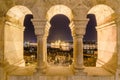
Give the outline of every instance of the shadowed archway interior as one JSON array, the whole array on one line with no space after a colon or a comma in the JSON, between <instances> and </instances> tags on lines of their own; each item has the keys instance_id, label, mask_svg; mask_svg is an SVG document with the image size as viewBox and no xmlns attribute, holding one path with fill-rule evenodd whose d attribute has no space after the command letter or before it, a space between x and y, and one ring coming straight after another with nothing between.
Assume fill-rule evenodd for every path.
<instances>
[{"instance_id":1,"label":"shadowed archway interior","mask_svg":"<svg viewBox=\"0 0 120 80\"><path fill-rule=\"evenodd\" d=\"M89 20L89 21L86 28L86 32L83 39L86 41L97 41L97 32L95 28L97 26L96 19L95 15L93 14L88 14L87 17Z\"/></svg>"},{"instance_id":2,"label":"shadowed archway interior","mask_svg":"<svg viewBox=\"0 0 120 80\"><path fill-rule=\"evenodd\" d=\"M31 19L33 19L33 15L31 14L29 14L25 16L24 23L25 28L24 33L24 43L26 41L33 42L37 42L36 36L35 35L33 23L32 24Z\"/></svg>"},{"instance_id":3,"label":"shadowed archway interior","mask_svg":"<svg viewBox=\"0 0 120 80\"><path fill-rule=\"evenodd\" d=\"M48 42L59 40L66 41L72 41L72 39L71 32L69 26L70 21L69 20L65 15L59 14L57 15L56 15L52 18L50 22L51 26L49 33L48 40Z\"/></svg>"}]
</instances>

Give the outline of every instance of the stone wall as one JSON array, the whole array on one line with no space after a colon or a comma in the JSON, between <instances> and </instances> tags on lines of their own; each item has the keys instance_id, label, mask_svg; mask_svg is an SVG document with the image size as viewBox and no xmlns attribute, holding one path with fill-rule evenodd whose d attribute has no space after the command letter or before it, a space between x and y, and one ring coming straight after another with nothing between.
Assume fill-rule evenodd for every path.
<instances>
[{"instance_id":1,"label":"stone wall","mask_svg":"<svg viewBox=\"0 0 120 80\"><path fill-rule=\"evenodd\" d=\"M7 80L115 80L114 77L115 76L39 76L39 78L34 77L30 76L12 76Z\"/></svg>"},{"instance_id":2,"label":"stone wall","mask_svg":"<svg viewBox=\"0 0 120 80\"><path fill-rule=\"evenodd\" d=\"M4 61L4 23L2 22L4 22L4 18L2 19L1 17L0 19L0 77L1 79L0 80L5 80L6 76L5 78L5 72L3 67Z\"/></svg>"},{"instance_id":3,"label":"stone wall","mask_svg":"<svg viewBox=\"0 0 120 80\"><path fill-rule=\"evenodd\" d=\"M5 33L4 40L4 59L6 63L6 64L20 66L25 66L25 64L23 58L23 33L24 27L19 25L16 25L12 23L6 21L5 27L3 28L5 28L4 32L5 30L4 35Z\"/></svg>"},{"instance_id":4,"label":"stone wall","mask_svg":"<svg viewBox=\"0 0 120 80\"><path fill-rule=\"evenodd\" d=\"M0 80L115 80L114 75L115 74L109 75L86 75L87 76L81 75L77 76L73 75L67 76L56 76L39 76L37 77L33 75L29 76L21 75L14 74L14 75L7 74L7 78L6 75L4 68L5 68L5 70L7 65L9 69L8 63L11 65L17 66L24 66L23 53L23 26L14 24L7 21L5 26L5 21L4 17L5 17L8 10L12 7L16 5L20 5L28 7L33 13L34 18L39 19L46 20L46 13L50 8L51 6L59 4L65 5L71 9L73 13L74 20L72 21L74 22L75 19L81 19L85 18L85 15L87 15L87 10L94 6L98 4L104 4L109 6L114 10L119 12L119 7L120 1L116 0L85 0L75 0L77 1L71 0L28 0L4 0L0 1L0 40ZM117 42L116 37L119 36L119 32L120 32L119 30L117 35L116 32L117 34L116 28L117 27L113 25L109 25L103 30L98 32L98 40L99 45L98 46L99 50L98 59L99 67L102 67L109 71L113 73L115 73L117 66L117 62L120 66L120 61L117 61L117 58L118 57L120 57L118 54L120 53L120 50L118 53L117 51L117 47L119 50L119 46L117 46ZM119 43L120 39L118 39L118 45L120 45ZM120 77L120 75L118 75L118 76L116 79L120 80L117 78ZM1 65L3 63L7 64L5 65ZM81 31L76 30L79 32ZM80 10L84 9L83 10L83 11ZM40 75L39 72L38 75ZM80 48L82 49L81 46ZM118 24L117 26L119 26ZM20 67L16 67L18 68ZM102 46L103 45L105 46Z\"/></svg>"},{"instance_id":5,"label":"stone wall","mask_svg":"<svg viewBox=\"0 0 120 80\"><path fill-rule=\"evenodd\" d=\"M103 67L110 71L115 73L117 66L117 47L116 49L117 45L117 40L116 42L117 36L117 30L116 32L117 28L114 22L112 23L113 22L109 23L106 23L106 25L99 26L97 27L98 37L98 55L97 66L100 67L102 66Z\"/></svg>"}]
</instances>

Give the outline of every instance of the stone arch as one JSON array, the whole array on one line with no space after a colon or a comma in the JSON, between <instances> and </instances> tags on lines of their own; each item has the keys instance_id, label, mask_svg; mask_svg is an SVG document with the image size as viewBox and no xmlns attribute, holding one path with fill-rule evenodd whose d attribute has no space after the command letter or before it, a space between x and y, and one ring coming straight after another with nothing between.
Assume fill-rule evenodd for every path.
<instances>
[{"instance_id":1,"label":"stone arch","mask_svg":"<svg viewBox=\"0 0 120 80\"><path fill-rule=\"evenodd\" d=\"M47 41L46 41L47 39L45 38L47 38L50 27L50 19L55 15L60 14L64 15L68 17L70 21L70 25L69 26L71 30L73 39L73 44L74 48L73 53L73 64L72 64L74 68L77 72L78 69L78 71L82 69L83 71L83 48L82 48L83 46L82 39L85 32L86 25L88 21L85 16L86 13L86 7L83 5L78 6L77 9L78 10L71 10L70 8L64 5L57 5L50 7L46 13L46 19L34 19L32 20L35 27L35 32L37 36L38 46L38 69L39 71L44 73L47 66L47 57L46 52L47 54L46 50L47 51L46 45ZM77 15L80 14L81 14L81 17ZM85 14L82 13L82 11L85 12ZM72 11L75 13L73 15ZM74 16L74 21L73 19ZM75 7L74 9L76 9Z\"/></svg>"},{"instance_id":2,"label":"stone arch","mask_svg":"<svg viewBox=\"0 0 120 80\"><path fill-rule=\"evenodd\" d=\"M73 41L73 40L70 29L69 25L70 21L67 16L66 16L62 14L56 14L58 15L54 15L50 21L51 26L49 30L49 36L47 38L48 41L46 42L53 42L54 41L55 43L55 40L58 41L58 45L60 40L60 45L62 40L62 46L63 45L65 45L63 43L66 42L69 44L71 44L69 42ZM68 52L66 55L63 55L65 58L67 54L71 57L69 58L73 58L73 52L71 48L71 53L68 49L69 54ZM56 54L48 49L50 49L51 48L47 49L48 51L47 52L51 51L50 52L50 54ZM63 53L58 50L58 52L59 54L57 56L61 54L59 53L63 54L65 53L63 52ZM68 51L64 49L66 48L62 47L60 48L64 51L66 51ZM48 56L50 55L47 54L47 58L50 58ZM69 36L69 41L68 38L68 34ZM50 65L48 61L47 61L49 65ZM55 45L53 48L56 47ZM71 64L72 63L68 64L71 65ZM67 67L69 66L67 65L66 65ZM64 59L63 61L65 61Z\"/></svg>"},{"instance_id":3,"label":"stone arch","mask_svg":"<svg viewBox=\"0 0 120 80\"><path fill-rule=\"evenodd\" d=\"M15 24L23 25L25 15L29 14L33 14L32 13L27 7L19 5L15 6L8 10L7 14L6 15L6 20L12 23L17 23Z\"/></svg>"},{"instance_id":4,"label":"stone arch","mask_svg":"<svg viewBox=\"0 0 120 80\"><path fill-rule=\"evenodd\" d=\"M57 5L53 6L50 8L49 9L47 12L46 16L47 22L47 24L45 30L45 35L48 36L49 32L49 30L51 26L50 22L53 17L57 15L63 15L67 17L69 20L71 24L73 17L73 16L72 12L70 8L64 5ZM74 25L70 26L68 27L74 27L72 26ZM72 28L70 28L71 30L72 33Z\"/></svg>"},{"instance_id":5,"label":"stone arch","mask_svg":"<svg viewBox=\"0 0 120 80\"><path fill-rule=\"evenodd\" d=\"M54 5L56 6L52 6L47 12L47 20L50 21L50 20L53 16L58 14L62 14L68 17L70 21L72 20L73 16L71 9L64 5Z\"/></svg>"},{"instance_id":6,"label":"stone arch","mask_svg":"<svg viewBox=\"0 0 120 80\"><path fill-rule=\"evenodd\" d=\"M17 5L15 6L11 8L10 8L6 14L6 19L4 29L4 55L5 63L6 61L9 65L20 66L25 66L25 64L23 56L23 34L24 28L23 23L24 25L24 19L27 14L32 14L32 13L27 7L19 5Z\"/></svg>"},{"instance_id":7,"label":"stone arch","mask_svg":"<svg viewBox=\"0 0 120 80\"><path fill-rule=\"evenodd\" d=\"M48 30L50 27L50 20L56 15L61 14L66 16L70 21L71 23L72 21L73 15L71 9L68 7L64 5L57 5L53 6L48 10L46 15L47 21L47 27L49 27ZM49 31L45 31L47 32ZM48 34L49 33L47 33L47 34Z\"/></svg>"},{"instance_id":8,"label":"stone arch","mask_svg":"<svg viewBox=\"0 0 120 80\"><path fill-rule=\"evenodd\" d=\"M46 11L45 11L47 6L48 7L50 6L49 3L45 3L49 0L29 0L31 1L25 0L14 0L2 0L1 2L0 0L1 5L0 10L0 33L1 31L0 38L0 47L2 51L1 53L3 53L5 52L3 50L11 49L11 47L9 48L6 47L7 46L6 41L7 40L6 37L4 41L3 37L4 39L4 34L3 32L4 28L2 27L5 27L5 29L8 29L8 26L9 28L11 24L8 24L8 22L5 22L5 14L7 9L8 11L8 7L14 6L14 5L18 4L22 4L28 6L35 13L34 16L36 15L36 18L41 20L35 20L39 22L34 22L38 24L34 25L36 26L36 32L40 35L41 35L42 31L44 34L44 29L42 30L41 26L46 27L44 26L49 26L49 23L46 24L46 21L40 19L45 19ZM98 56L99 59L101 59L97 61L97 65L98 63L102 64L97 67L102 67L107 68L111 71L113 70L115 71L116 61L117 58L115 56L118 56L118 71L116 71L116 72L118 75L117 76L113 74L107 74L103 73L103 71L99 72L100 71L99 70L95 71L89 69L90 72L88 73L88 76L80 72L80 76L76 76L74 75L68 79L87 79L94 79L92 80L101 79L106 79L110 80L110 79L114 80L114 79L118 80L120 76L120 53L120 36L119 38L120 30L119 26L120 24L120 15L119 15L116 17L117 28L117 32L115 31L117 34L117 44L118 51L117 54L119 55L116 55L116 53L113 54L113 52L111 53L112 57L111 59L106 59L109 60L105 63L100 61L101 60L106 61L107 60L101 58L104 55L102 54ZM71 0L55 0L54 4L52 5L61 4L65 4L70 6L74 14L75 12L76 14L76 16L74 16L74 19L75 22L70 22L73 27L73 23L75 24L74 26L80 26L79 25L83 28L80 28L80 29L84 28L85 30L85 25L81 26L84 22L83 18L82 20L80 20L81 14L78 14L77 11L80 12L77 9L81 9L81 11L84 15L83 9L79 8L75 9L73 8L77 8L75 7L80 5L77 5L80 0L75 0L77 1ZM95 7L95 5L97 6L102 3L105 4L109 5L110 7L116 11L115 13L116 15L116 12L119 14L120 8L119 6L120 2L119 0L82 0L83 3L81 4L86 4L87 8ZM112 16L108 16L108 21L107 19L107 15L106 17L103 22L103 24L100 20L100 24L96 27L98 32L101 34L102 32L106 32L107 34L105 35L109 34L108 32L112 32L110 34L113 32L111 31L109 31L107 32L106 29L114 28L113 33L115 29L116 27L113 26L116 26L114 23L114 13L110 15ZM1 79L6 80L7 78L16 79L33 79L37 80L36 79L44 78L45 79L49 77L45 76L41 76L40 73L37 73L37 76L33 77L26 76L25 75L21 73L21 74L25 76L16 76L18 74L14 74L12 77L8 74L4 76L4 70L6 70L7 69L3 66L5 65L0 65L0 75ZM21 21L12 20L6 19L14 23L14 22L18 22L18 23L22 24ZM75 31L72 32L74 33L80 33L80 31L78 27L77 27ZM38 16L38 15L41 11L40 9L43 9L42 15ZM58 78L55 78L58 75L54 75L56 76L52 76L51 79L58 79ZM0 54L1 59L4 58L4 55L2 54L2 55ZM7 55L10 55L6 53L5 56L5 59L9 60L7 59L9 58L6 58ZM107 46L109 42L111 46L111 42L109 40L107 43ZM116 37L116 36L112 36L112 38L112 39L116 39L114 37ZM102 39L103 41L98 42L100 43L106 41ZM67 75L67 78L64 74L65 79L69 78L68 77ZM11 27L18 27L13 25L12 25ZM82 30L81 33L85 32L86 31ZM91 73L93 72L97 72L97 73L93 74ZM61 79L63 79L63 77L60 77L59 79ZM47 30L49 27L44 28ZM4 43L5 44L5 49L2 47L4 47ZM20 28L23 26L17 26ZM40 30L37 30L39 26ZM99 36L101 40L102 36ZM1 70L1 67L5 69ZM41 40L39 38L38 42ZM6 34L6 30L5 31L5 36ZM78 47L82 47L80 46L75 46ZM11 1L13 2L11 5ZM42 51L44 50L41 50L38 52ZM3 63L3 61L0 62L1 63ZM5 26L3 26L4 24L5 23ZM76 42L79 41L78 39ZM102 47L101 45L98 46ZM107 55L106 53L104 56ZM103 75L100 75L98 74L102 74ZM75 20L75 19L79 19L77 20ZM106 47L109 48L109 46ZM39 48L42 49L42 47ZM12 60L13 59L9 59L10 60ZM38 8L39 8L39 9L35 9ZM9 31L7 34L8 35ZM38 37L40 38L41 36ZM15 45L17 44L16 42ZM19 58L18 55L17 57ZM18 62L20 61L15 61ZM91 74L90 76L89 73ZM7 3L5 2L7 1ZM43 7L41 8L39 7ZM98 10L100 10L99 8ZM37 12L38 10L39 12ZM101 51L103 51L102 49ZM96 68L98 69L100 68ZM52 1L51 2L52 4ZM86 17L86 14L85 15ZM10 34L11 36L11 33ZM111 70L110 69L111 67ZM94 76L95 75L97 76ZM7 77L8 76L10 77Z\"/></svg>"},{"instance_id":9,"label":"stone arch","mask_svg":"<svg viewBox=\"0 0 120 80\"><path fill-rule=\"evenodd\" d=\"M99 4L93 7L89 10L88 14L94 14L96 17L97 25L101 25L109 21L113 20L112 14L113 15L115 13L113 9L108 6L104 4Z\"/></svg>"},{"instance_id":10,"label":"stone arch","mask_svg":"<svg viewBox=\"0 0 120 80\"><path fill-rule=\"evenodd\" d=\"M114 14L115 14L114 10L108 6L104 4L100 4L98 5L97 5L93 7L89 10L88 14L94 14L96 18L97 24L96 28L97 32L98 48L98 57L96 65L98 67L103 67L108 70L112 72L115 72L117 64L117 53L116 49L117 43L116 39L117 35L116 33L117 33L116 29L115 18Z\"/></svg>"}]
</instances>

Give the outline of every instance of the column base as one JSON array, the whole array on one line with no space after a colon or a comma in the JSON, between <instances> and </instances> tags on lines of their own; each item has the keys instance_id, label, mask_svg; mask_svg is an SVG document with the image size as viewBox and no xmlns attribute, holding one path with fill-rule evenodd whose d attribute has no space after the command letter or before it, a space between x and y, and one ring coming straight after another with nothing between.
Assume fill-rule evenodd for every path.
<instances>
[{"instance_id":1,"label":"column base","mask_svg":"<svg viewBox=\"0 0 120 80\"><path fill-rule=\"evenodd\" d=\"M84 67L83 66L81 67L73 65L73 70L75 75L87 75L86 71L85 73L84 71Z\"/></svg>"},{"instance_id":2,"label":"column base","mask_svg":"<svg viewBox=\"0 0 120 80\"><path fill-rule=\"evenodd\" d=\"M82 75L87 75L87 72L84 72L84 70L79 70L75 69L74 72L75 75L79 75L84 76Z\"/></svg>"},{"instance_id":3,"label":"column base","mask_svg":"<svg viewBox=\"0 0 120 80\"><path fill-rule=\"evenodd\" d=\"M45 75L46 73L46 69L35 69L37 70L36 73L40 75Z\"/></svg>"},{"instance_id":4,"label":"column base","mask_svg":"<svg viewBox=\"0 0 120 80\"><path fill-rule=\"evenodd\" d=\"M40 65L42 66L36 68L36 72L42 75L45 75L47 70L47 65L45 63L44 65Z\"/></svg>"}]
</instances>

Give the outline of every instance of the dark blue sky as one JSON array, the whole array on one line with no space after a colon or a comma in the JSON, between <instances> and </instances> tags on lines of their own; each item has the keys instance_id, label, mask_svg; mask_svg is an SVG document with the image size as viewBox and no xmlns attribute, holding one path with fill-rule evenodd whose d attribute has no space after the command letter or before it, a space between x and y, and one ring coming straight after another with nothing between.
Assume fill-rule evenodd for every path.
<instances>
[{"instance_id":1,"label":"dark blue sky","mask_svg":"<svg viewBox=\"0 0 120 80\"><path fill-rule=\"evenodd\" d=\"M47 41L49 42L57 40L70 41L72 41L71 31L69 27L70 20L69 22L69 20L66 16L59 14L57 15L56 15L52 18L50 22L51 26L50 30L49 31L49 35ZM31 15L26 15L24 22L25 29L24 34L24 41L36 42L36 37L34 31L34 27L31 21L31 19L34 17ZM86 17L90 19L87 25L86 32L86 34L84 36L84 40L90 41L93 40L97 40L97 34L95 28L96 24L96 20L94 15L92 14L88 14L90 15L86 15L88 16Z\"/></svg>"}]
</instances>

